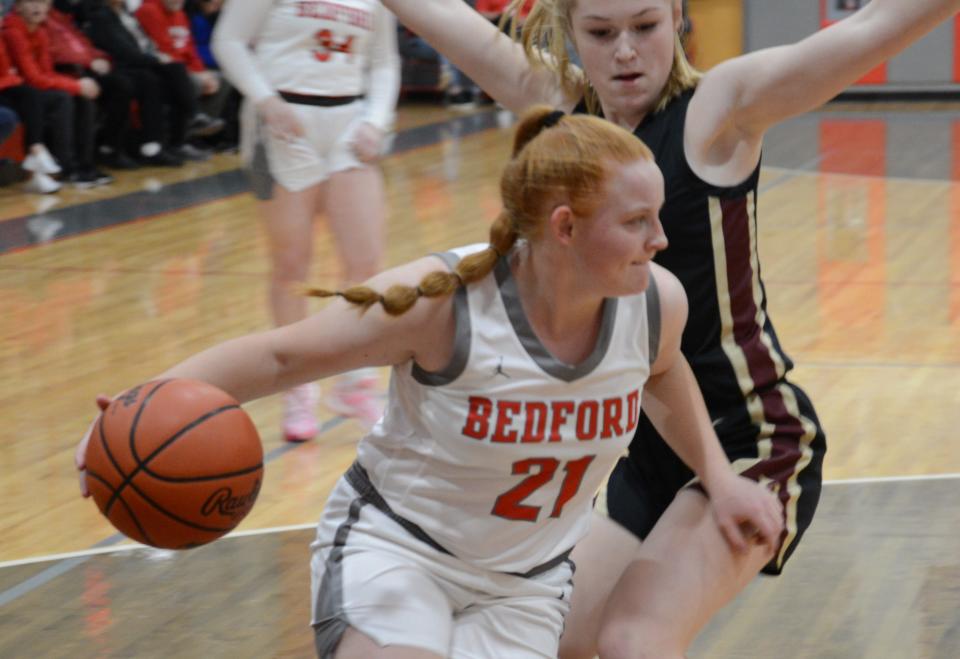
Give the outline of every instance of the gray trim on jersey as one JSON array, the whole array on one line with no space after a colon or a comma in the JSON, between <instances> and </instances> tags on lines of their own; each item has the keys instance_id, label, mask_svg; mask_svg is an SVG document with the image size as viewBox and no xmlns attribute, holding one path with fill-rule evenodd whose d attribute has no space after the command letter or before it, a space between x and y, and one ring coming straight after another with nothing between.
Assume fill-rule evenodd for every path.
<instances>
[{"instance_id":1,"label":"gray trim on jersey","mask_svg":"<svg viewBox=\"0 0 960 659\"><path fill-rule=\"evenodd\" d=\"M439 386L451 383L463 373L468 360L471 341L471 327L467 291L465 286L461 286L454 292L454 307L455 327L454 348L450 361L442 370L434 372L426 371L414 362L411 373L415 381L426 386ZM459 256L452 252L445 252L432 254L443 260L452 272L459 261Z\"/></svg>"},{"instance_id":2,"label":"gray trim on jersey","mask_svg":"<svg viewBox=\"0 0 960 659\"><path fill-rule=\"evenodd\" d=\"M579 364L573 365L567 364L555 358L541 342L531 327L522 307L517 286L506 258L500 258L495 266L495 273L500 290L501 297L514 330L523 347L528 354L546 373L566 382L570 382L587 375L597 367L607 352L613 333L618 303L617 298L606 298L604 302L600 329L593 352Z\"/></svg>"},{"instance_id":3,"label":"gray trim on jersey","mask_svg":"<svg viewBox=\"0 0 960 659\"><path fill-rule=\"evenodd\" d=\"M332 659L342 637L349 625L343 607L343 550L352 527L358 521L361 510L366 503L363 499L359 498L351 503L347 519L341 524L336 533L333 546L325 562L324 576L318 589L315 611L317 622L313 623L316 653L320 659Z\"/></svg>"},{"instance_id":4,"label":"gray trim on jersey","mask_svg":"<svg viewBox=\"0 0 960 659\"><path fill-rule=\"evenodd\" d=\"M653 364L658 356L661 331L661 313L659 293L655 277L654 277L651 271L649 278L649 282L646 292L646 302L648 329L649 349L649 363Z\"/></svg>"},{"instance_id":5,"label":"gray trim on jersey","mask_svg":"<svg viewBox=\"0 0 960 659\"><path fill-rule=\"evenodd\" d=\"M448 550L434 540L420 527L414 523L396 514L371 482L368 473L358 462L354 462L345 473L346 480L357 492L363 501L372 505L398 524L414 537L428 545L440 553L452 555Z\"/></svg>"}]
</instances>

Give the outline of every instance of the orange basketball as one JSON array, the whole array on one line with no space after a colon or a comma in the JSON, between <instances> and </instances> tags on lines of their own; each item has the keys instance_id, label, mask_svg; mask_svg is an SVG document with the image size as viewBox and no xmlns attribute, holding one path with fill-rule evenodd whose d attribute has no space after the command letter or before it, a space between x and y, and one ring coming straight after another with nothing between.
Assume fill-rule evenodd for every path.
<instances>
[{"instance_id":1,"label":"orange basketball","mask_svg":"<svg viewBox=\"0 0 960 659\"><path fill-rule=\"evenodd\" d=\"M260 490L263 471L263 454L260 438L252 421L232 397L211 384L187 379L149 381L118 396L96 420L86 452L86 483L101 512L117 529L133 540L161 548L184 549L211 542L232 530L250 511Z\"/></svg>"}]
</instances>

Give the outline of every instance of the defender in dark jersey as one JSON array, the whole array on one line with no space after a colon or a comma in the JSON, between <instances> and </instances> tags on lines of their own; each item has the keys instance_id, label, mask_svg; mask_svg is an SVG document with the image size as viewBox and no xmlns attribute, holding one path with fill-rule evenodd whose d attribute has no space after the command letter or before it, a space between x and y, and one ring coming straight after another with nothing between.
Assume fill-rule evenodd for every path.
<instances>
[{"instance_id":1,"label":"defender in dark jersey","mask_svg":"<svg viewBox=\"0 0 960 659\"><path fill-rule=\"evenodd\" d=\"M720 64L702 77L687 64L677 34L682 25L681 0L538 0L524 25L522 46L501 35L457 0L382 0L401 21L432 44L504 106L516 112L535 103L551 103L568 112L580 108L629 129L650 146L665 177L667 197L661 216L670 245L656 260L680 278L690 301L690 316L681 346L702 390L721 441L736 469L778 492L786 528L775 556L758 546L744 545L751 529L718 529L710 520L730 502L705 497L659 435L672 421L655 402L648 400L628 458L619 463L597 503L632 534L601 518L573 555L578 567L571 615L566 622L562 657L620 656L680 657L706 622L761 570L778 573L811 519L819 496L825 439L808 398L785 378L793 365L781 349L768 316L756 246L756 192L763 135L773 124L820 106L884 60L905 48L960 10L960 0L873 0L854 15L793 45L751 53ZM567 45L574 45L583 68L571 65Z\"/></svg>"},{"instance_id":2,"label":"defender in dark jersey","mask_svg":"<svg viewBox=\"0 0 960 659\"><path fill-rule=\"evenodd\" d=\"M659 255L658 262L680 278L692 303L681 347L691 365L728 456L747 475L773 483L786 509L787 524L779 553L763 570L777 575L812 518L819 495L825 438L807 394L785 379L793 364L780 345L766 310L765 288L760 276L755 236L759 163L743 183L729 187L710 185L693 172L684 158L683 128L693 90L688 88L658 112L647 116L633 132L652 149L666 180L672 182L660 217L672 247ZM664 443L646 414L643 413L629 453L610 478L606 500L609 516L644 539L677 493L694 476ZM585 103L575 110L585 112Z\"/></svg>"}]
</instances>

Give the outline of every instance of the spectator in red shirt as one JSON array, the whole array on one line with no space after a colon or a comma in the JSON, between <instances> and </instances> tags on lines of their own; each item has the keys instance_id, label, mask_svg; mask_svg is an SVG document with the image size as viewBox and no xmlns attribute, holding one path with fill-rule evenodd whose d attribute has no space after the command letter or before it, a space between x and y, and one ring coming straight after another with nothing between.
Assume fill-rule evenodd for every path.
<instances>
[{"instance_id":1,"label":"spectator in red shirt","mask_svg":"<svg viewBox=\"0 0 960 659\"><path fill-rule=\"evenodd\" d=\"M94 168L94 139L96 120L96 107L94 101L101 93L100 85L92 78L87 76L76 78L59 73L54 68L50 48L50 38L44 25L50 6L50 0L16 0L12 11L4 17L2 31L11 58L26 83L39 89L66 92L69 96L69 117L64 134L64 144L56 155L62 168L61 177L79 187L90 187L111 182L114 178Z\"/></svg>"},{"instance_id":2,"label":"spectator in red shirt","mask_svg":"<svg viewBox=\"0 0 960 659\"><path fill-rule=\"evenodd\" d=\"M144 30L154 43L159 51L168 54L173 60L183 63L193 75L207 73L207 68L199 55L190 28L190 22L184 10L184 0L145 0L135 13ZM215 84L215 76L205 76L207 86L212 89Z\"/></svg>"},{"instance_id":3,"label":"spectator in red shirt","mask_svg":"<svg viewBox=\"0 0 960 659\"><path fill-rule=\"evenodd\" d=\"M49 9L44 25L50 39L50 51L55 68L63 72L90 72L97 75L105 75L113 69L108 55L95 47L76 25L72 15L58 10L53 6Z\"/></svg>"},{"instance_id":4,"label":"spectator in red shirt","mask_svg":"<svg viewBox=\"0 0 960 659\"><path fill-rule=\"evenodd\" d=\"M231 88L222 78L218 71L207 68L199 54L191 29L190 20L184 9L185 0L145 0L135 14L143 29L153 42L159 52L166 54L174 61L182 63L188 70L200 101L200 106L204 113L212 117L221 118Z\"/></svg>"},{"instance_id":5,"label":"spectator in red shirt","mask_svg":"<svg viewBox=\"0 0 960 659\"><path fill-rule=\"evenodd\" d=\"M44 143L45 132L51 132L53 145L64 141L63 131L58 126L67 127L69 123L68 106L69 94L40 90L26 85L10 59L3 39L0 39L0 108L9 109L15 123L18 117L24 128L24 141L27 155L21 166L32 175L24 188L30 193L50 193L58 191L61 185L49 175L62 171Z\"/></svg>"}]
</instances>

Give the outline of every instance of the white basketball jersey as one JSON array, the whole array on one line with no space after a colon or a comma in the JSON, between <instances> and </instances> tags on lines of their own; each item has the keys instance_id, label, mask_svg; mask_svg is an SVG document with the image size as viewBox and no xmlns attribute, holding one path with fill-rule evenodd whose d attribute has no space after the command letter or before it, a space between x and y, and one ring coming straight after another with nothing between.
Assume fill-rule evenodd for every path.
<instances>
[{"instance_id":1,"label":"white basketball jersey","mask_svg":"<svg viewBox=\"0 0 960 659\"><path fill-rule=\"evenodd\" d=\"M593 496L631 439L639 416L641 391L649 375L652 342L655 351L659 317L658 304L651 304L653 320L648 322L647 293L605 301L595 350L577 366L559 362L538 340L524 314L507 259L500 259L493 272L481 281L458 290L454 302L457 326L453 358L443 372L426 372L412 362L394 367L385 417L358 446L358 460L394 513L417 525L452 555L480 567L503 572L525 572L570 549L587 532ZM481 245L454 250L457 258L487 246Z\"/></svg>"},{"instance_id":2,"label":"white basketball jersey","mask_svg":"<svg viewBox=\"0 0 960 659\"><path fill-rule=\"evenodd\" d=\"M393 18L379 2L372 0L276 0L253 46L258 67L274 89L307 95L334 96L362 95L365 90L364 78L371 47L386 44L395 50L395 35L382 35L395 29Z\"/></svg>"}]
</instances>

